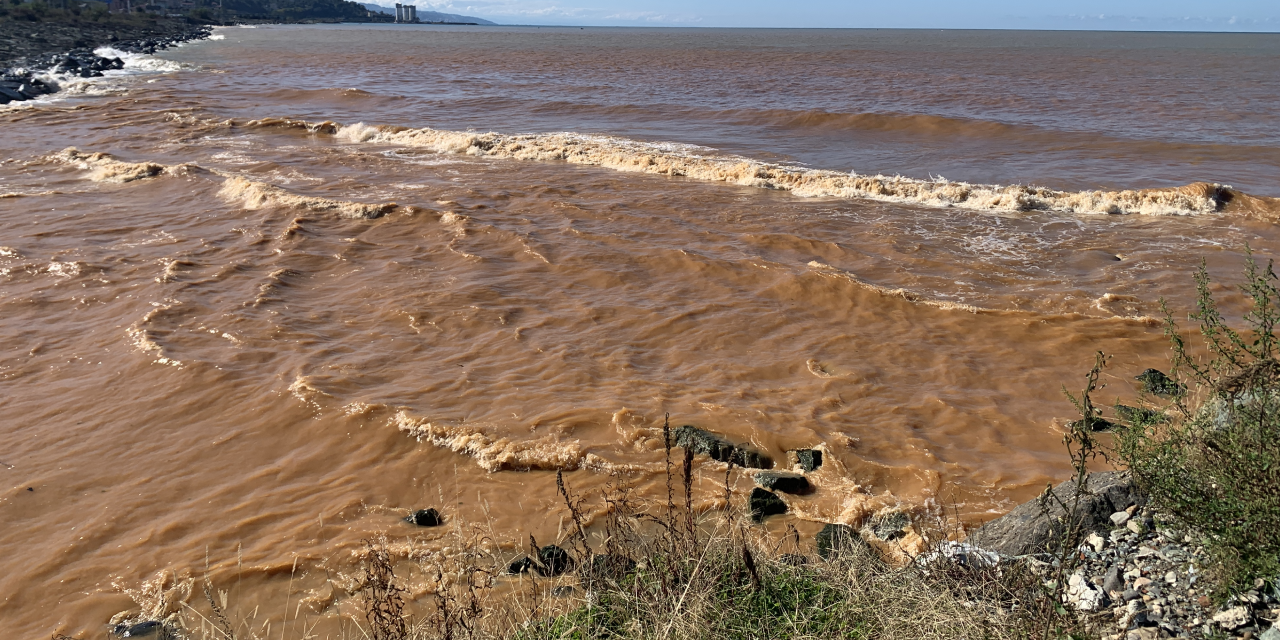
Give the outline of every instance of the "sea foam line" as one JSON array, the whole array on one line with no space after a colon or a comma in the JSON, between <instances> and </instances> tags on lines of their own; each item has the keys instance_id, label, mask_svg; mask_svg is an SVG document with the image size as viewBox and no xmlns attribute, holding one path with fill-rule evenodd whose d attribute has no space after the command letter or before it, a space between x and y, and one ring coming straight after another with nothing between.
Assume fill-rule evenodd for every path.
<instances>
[{"instance_id":1,"label":"sea foam line","mask_svg":"<svg viewBox=\"0 0 1280 640\"><path fill-rule=\"evenodd\" d=\"M1228 204L1236 202L1251 206L1232 207L1247 212L1261 202L1265 207L1255 213L1276 213L1268 199L1253 198L1221 184L1200 182L1174 188L1112 191L1063 191L1024 185L990 185L878 175L864 175L768 163L730 155L714 155L714 150L684 145L642 142L619 137L570 133L520 134L516 135L370 125L359 123L345 126L329 122L316 124L276 119L252 121L249 125L306 129L313 132L331 134L345 142L395 145L428 149L435 152L522 160L561 161L622 171L664 175L789 191L803 197L826 197L873 200L989 211L1054 211L1074 213L1164 215L1205 215L1228 211Z\"/></svg>"}]
</instances>

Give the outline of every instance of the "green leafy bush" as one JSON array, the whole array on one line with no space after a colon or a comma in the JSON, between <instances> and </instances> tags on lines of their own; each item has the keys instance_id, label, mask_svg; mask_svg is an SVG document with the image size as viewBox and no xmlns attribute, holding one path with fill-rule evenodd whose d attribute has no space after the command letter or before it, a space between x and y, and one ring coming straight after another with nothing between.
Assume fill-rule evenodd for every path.
<instances>
[{"instance_id":1,"label":"green leafy bush","mask_svg":"<svg viewBox=\"0 0 1280 640\"><path fill-rule=\"evenodd\" d=\"M1179 384L1161 388L1168 397L1166 412L1124 412L1130 427L1117 431L1117 453L1149 491L1152 501L1200 535L1215 564L1210 569L1220 597L1251 587L1254 578L1273 579L1280 575L1280 363L1277 359L1280 344L1274 331L1280 320L1280 293L1272 262L1263 271L1249 253L1242 292L1253 302L1243 319L1247 329L1240 333L1229 326L1211 295L1209 274L1203 264L1195 277L1198 290L1197 311L1189 317L1199 323L1199 334L1208 355L1194 358L1165 303L1165 331L1173 346L1171 378Z\"/></svg>"}]
</instances>

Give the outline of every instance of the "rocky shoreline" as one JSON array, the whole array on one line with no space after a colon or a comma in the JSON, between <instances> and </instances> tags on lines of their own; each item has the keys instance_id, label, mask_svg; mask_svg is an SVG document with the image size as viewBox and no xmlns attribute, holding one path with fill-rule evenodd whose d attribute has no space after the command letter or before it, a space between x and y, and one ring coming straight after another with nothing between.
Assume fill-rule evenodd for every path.
<instances>
[{"instance_id":1,"label":"rocky shoreline","mask_svg":"<svg viewBox=\"0 0 1280 640\"><path fill-rule=\"evenodd\" d=\"M1256 581L1255 588L1218 606L1210 599L1203 576L1209 560L1197 535L1173 527L1171 519L1152 507L1126 472L1097 472L1087 478L1087 493L1081 496L1081 523L1088 535L1075 552L1079 561L1077 570L1068 577L1065 593L1068 604L1076 609L1105 640L1154 640L1158 638L1239 638L1243 640L1280 640L1280 596L1277 585ZM1051 560L1054 542L1060 539L1063 512L1046 514L1036 499L979 528L968 540L971 545L998 553L1002 562L1022 558ZM1057 485L1053 492L1066 503L1074 496L1074 482Z\"/></svg>"},{"instance_id":2,"label":"rocky shoreline","mask_svg":"<svg viewBox=\"0 0 1280 640\"><path fill-rule=\"evenodd\" d=\"M153 25L26 23L8 22L0 23L0 65L0 105L30 100L60 91L59 78L79 78L102 77L106 71L124 68L124 61L118 57L106 58L93 53L96 47L109 46L119 51L142 54L153 54L182 42L208 38L213 30L209 26L188 24L184 21L158 21Z\"/></svg>"}]
</instances>

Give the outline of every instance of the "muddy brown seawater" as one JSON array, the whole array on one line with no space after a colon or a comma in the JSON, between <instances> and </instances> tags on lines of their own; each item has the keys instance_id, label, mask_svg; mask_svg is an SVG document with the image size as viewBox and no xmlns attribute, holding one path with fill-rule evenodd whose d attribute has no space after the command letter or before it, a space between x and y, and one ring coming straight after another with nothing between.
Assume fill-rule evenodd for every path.
<instances>
[{"instance_id":1,"label":"muddy brown seawater","mask_svg":"<svg viewBox=\"0 0 1280 640\"><path fill-rule=\"evenodd\" d=\"M351 571L361 540L380 534L429 549L448 545L448 528L416 529L402 520L413 509L437 507L449 523L484 523L511 552L531 534L546 543L567 531L555 471L584 495L622 483L641 498L665 501L662 419L700 426L785 461L788 449L822 448L812 494L786 497L792 512L765 525L814 532L825 522L859 523L883 509L941 507L977 524L1032 496L1069 472L1060 427L1074 413L1060 389L1079 387L1097 349L1114 356L1102 401L1133 393L1132 374L1166 362L1158 300L1184 315L1194 304L1191 273L1203 258L1217 279L1216 292L1234 314L1245 243L1264 259L1275 254L1280 149L1276 36L486 28L300 26L219 30L220 39L182 46L51 100L0 110L0 539L0 616L12 637L94 633L132 601L119 589L210 567L215 583L234 586L235 607L278 622L289 596L326 629L342 606L325 577ZM699 458L695 496L709 509L723 496L724 464ZM734 498L744 501L752 481L739 473Z\"/></svg>"}]
</instances>

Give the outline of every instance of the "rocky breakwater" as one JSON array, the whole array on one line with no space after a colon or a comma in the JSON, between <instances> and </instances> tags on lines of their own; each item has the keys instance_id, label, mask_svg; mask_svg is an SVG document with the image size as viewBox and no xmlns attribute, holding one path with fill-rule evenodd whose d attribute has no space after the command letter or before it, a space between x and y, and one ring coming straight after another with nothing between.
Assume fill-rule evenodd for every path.
<instances>
[{"instance_id":1,"label":"rocky breakwater","mask_svg":"<svg viewBox=\"0 0 1280 640\"><path fill-rule=\"evenodd\" d=\"M1175 528L1173 521L1151 505L1126 472L1090 473L1075 512L1085 540L1075 549L1062 549L1063 534L1070 519L1061 504L1076 504L1076 482L1067 481L1052 489L1057 500L1033 500L977 529L966 544L998 554L1002 564L1023 561L1040 565L1048 577L1050 566L1065 559L1074 564L1064 589L1065 604L1076 609L1105 640L1154 640L1158 638L1225 638L1280 640L1280 627L1274 626L1280 615L1280 593L1276 582L1257 581L1253 589L1221 603L1212 600L1203 577L1210 560L1196 534Z\"/></svg>"},{"instance_id":2,"label":"rocky breakwater","mask_svg":"<svg viewBox=\"0 0 1280 640\"><path fill-rule=\"evenodd\" d=\"M122 58L101 56L86 47L68 51L35 55L15 61L10 67L0 71L0 105L30 100L59 91L67 79L103 77L107 71L123 69L126 63ZM205 26L191 26L171 35L116 42L111 43L112 48L125 53L152 54L159 50L164 50L181 42L208 38L212 30Z\"/></svg>"}]
</instances>

